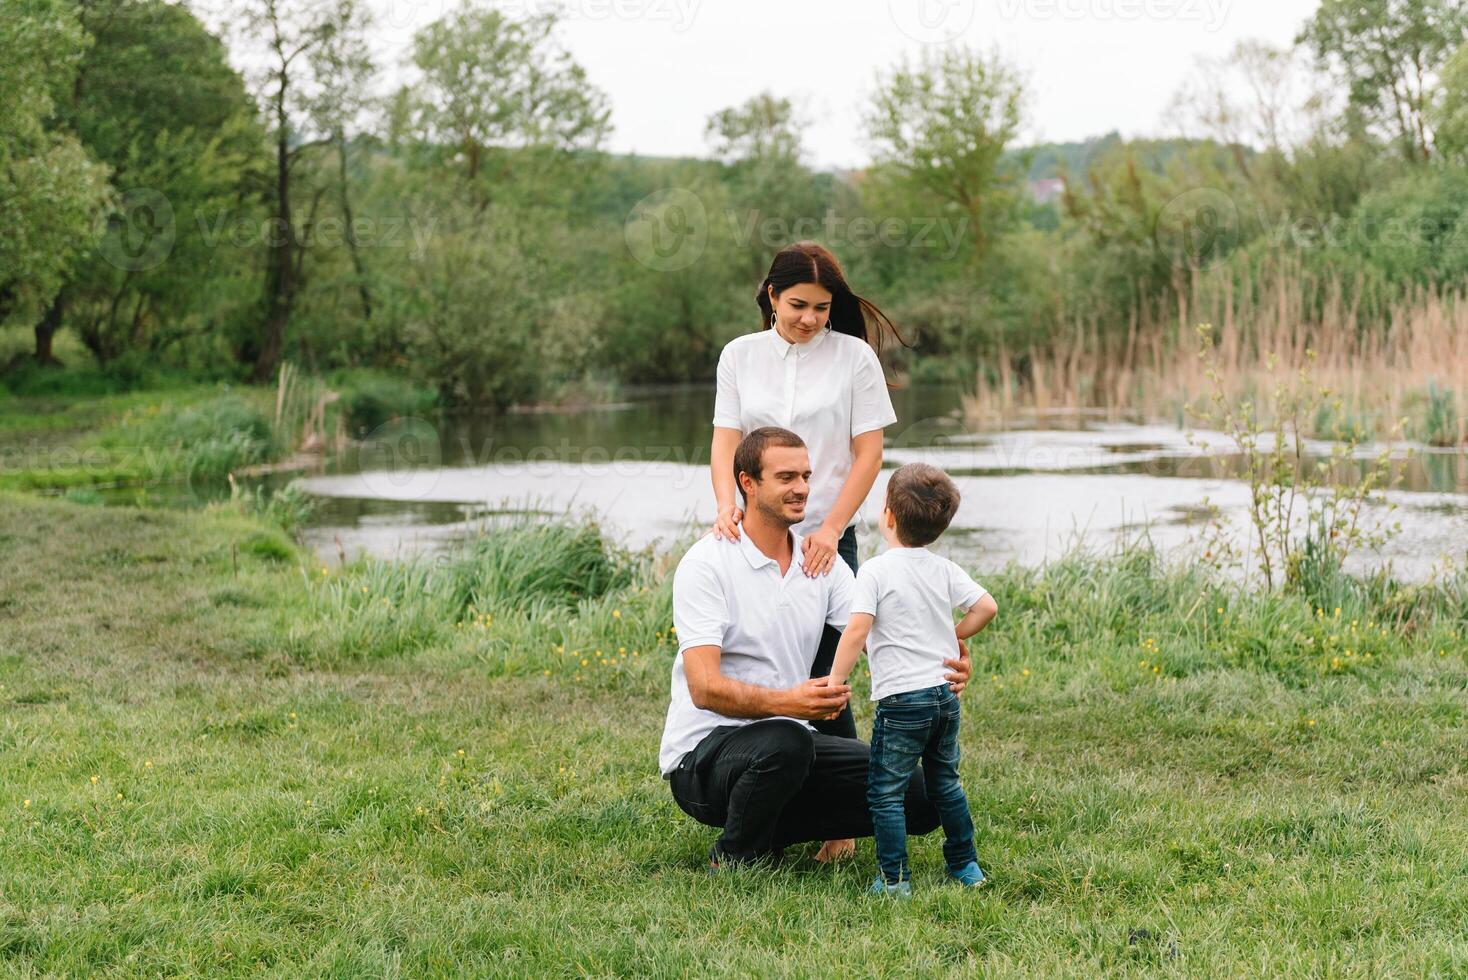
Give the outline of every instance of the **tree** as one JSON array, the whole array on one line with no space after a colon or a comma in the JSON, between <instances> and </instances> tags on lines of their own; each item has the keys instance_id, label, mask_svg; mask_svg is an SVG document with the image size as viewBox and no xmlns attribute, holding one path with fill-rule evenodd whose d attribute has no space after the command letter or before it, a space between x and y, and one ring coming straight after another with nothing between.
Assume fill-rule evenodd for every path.
<instances>
[{"instance_id":1,"label":"tree","mask_svg":"<svg viewBox=\"0 0 1468 980\"><path fill-rule=\"evenodd\" d=\"M1427 160L1433 148L1426 118L1436 73L1451 52L1468 40L1468 10L1460 0L1322 0L1321 6L1300 33L1296 42L1310 46L1320 67L1330 70L1348 87L1350 104L1368 122L1389 134L1407 160Z\"/></svg>"},{"instance_id":2,"label":"tree","mask_svg":"<svg viewBox=\"0 0 1468 980\"><path fill-rule=\"evenodd\" d=\"M1457 50L1443 67L1439 87L1431 109L1430 120L1434 128L1436 148L1448 160L1459 165L1468 164L1468 43Z\"/></svg>"},{"instance_id":3,"label":"tree","mask_svg":"<svg viewBox=\"0 0 1468 980\"><path fill-rule=\"evenodd\" d=\"M1282 157L1322 128L1330 101L1319 77L1311 73L1305 55L1297 48L1278 48L1255 38L1239 41L1225 58L1200 58L1195 74L1178 89L1164 115L1176 128L1179 139L1205 136L1236 150L1236 162L1242 172L1251 177L1245 150L1261 149Z\"/></svg>"},{"instance_id":4,"label":"tree","mask_svg":"<svg viewBox=\"0 0 1468 980\"><path fill-rule=\"evenodd\" d=\"M762 92L738 106L722 109L708 117L704 132L716 158L722 162L734 218L728 230L744 238L738 269L741 280L755 282L761 280L775 252L795 239L814 237L807 229L818 228L836 200L830 175L816 175L804 163L800 132L803 122L790 101ZM784 240L772 240L769 230L778 230ZM841 242L827 242L832 247L840 247ZM765 221L775 219L767 228Z\"/></svg>"},{"instance_id":5,"label":"tree","mask_svg":"<svg viewBox=\"0 0 1468 980\"><path fill-rule=\"evenodd\" d=\"M370 92L376 69L361 31L353 29L350 8L337 8L338 16L347 18L322 40L317 59L319 89L309 101L309 111L316 130L326 136L335 152L337 165L336 188L345 231L344 240L350 255L364 318L372 320L373 302L368 273L358 239L349 178L349 134L365 114L377 104Z\"/></svg>"},{"instance_id":6,"label":"tree","mask_svg":"<svg viewBox=\"0 0 1468 980\"><path fill-rule=\"evenodd\" d=\"M729 164L753 161L771 161L798 164L802 155L799 122L789 99L777 98L767 91L753 97L738 107L725 108L711 115L706 123L705 134L718 158Z\"/></svg>"},{"instance_id":7,"label":"tree","mask_svg":"<svg viewBox=\"0 0 1468 980\"><path fill-rule=\"evenodd\" d=\"M270 197L272 214L267 253L263 325L259 337L250 339L240 351L243 359L253 362L253 379L264 382L273 375L283 355L287 329L301 285L301 261L314 213L310 208L299 226L292 200L292 170L302 155L318 143L305 138L311 100L320 96L323 77L330 68L330 59L321 60L321 51L334 43L343 51L359 51L360 46L342 36L359 36L366 28L369 16L357 0L250 0L243 13L244 31L263 46L267 67L256 81L272 130L275 160L273 188Z\"/></svg>"},{"instance_id":8,"label":"tree","mask_svg":"<svg viewBox=\"0 0 1468 980\"><path fill-rule=\"evenodd\" d=\"M92 160L75 136L47 128L53 114L55 93L68 91L74 81L77 60L85 49L86 38L70 5L59 0L12 0L0 22L0 89L6 95L0 102L0 226L6 230L0 237L0 320L19 319L35 324L35 358L43 363L54 361L51 342L60 322L41 313L48 311L72 264L90 242L95 217L107 191L105 167Z\"/></svg>"},{"instance_id":9,"label":"tree","mask_svg":"<svg viewBox=\"0 0 1468 980\"><path fill-rule=\"evenodd\" d=\"M420 30L413 39L413 61L423 77L412 93L417 126L424 139L455 148L462 156L463 176L475 206L483 210L491 199L484 177L493 182L508 175L511 160L527 164L535 156L548 165L559 155L598 148L608 131L610 113L605 96L588 82L585 72L553 38L558 16L551 12L518 19L471 3ZM484 173L486 158L495 153L499 164L492 173Z\"/></svg>"},{"instance_id":10,"label":"tree","mask_svg":"<svg viewBox=\"0 0 1468 980\"><path fill-rule=\"evenodd\" d=\"M207 232L250 196L245 188L262 142L254 107L240 77L227 63L223 46L186 8L159 0L89 0L80 7L82 24L92 38L58 114L93 155L111 168L113 197L97 248L88 251L56 296L47 318L60 322L64 313L98 361L105 364L129 349L157 350L185 334L187 317L212 303L220 292L220 278L234 274L233 263L217 262L220 243Z\"/></svg>"},{"instance_id":11,"label":"tree","mask_svg":"<svg viewBox=\"0 0 1468 980\"><path fill-rule=\"evenodd\" d=\"M985 54L955 47L925 54L915 63L904 62L880 81L865 120L868 138L874 148L878 174L938 202L950 204L968 219L975 268L981 268L982 259L1007 220L1016 201L1021 172L999 167L1006 148L1018 134L1023 117L1024 89L1019 73L997 53Z\"/></svg>"}]
</instances>

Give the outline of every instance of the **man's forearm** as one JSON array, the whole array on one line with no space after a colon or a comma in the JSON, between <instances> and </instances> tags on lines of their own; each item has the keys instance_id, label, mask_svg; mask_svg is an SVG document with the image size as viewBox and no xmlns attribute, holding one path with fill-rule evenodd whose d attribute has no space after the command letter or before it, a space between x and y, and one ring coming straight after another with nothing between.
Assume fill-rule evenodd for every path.
<instances>
[{"instance_id":1,"label":"man's forearm","mask_svg":"<svg viewBox=\"0 0 1468 980\"><path fill-rule=\"evenodd\" d=\"M705 688L695 700L698 707L732 718L758 719L778 716L786 713L785 699L788 692L746 683L719 675L710 679Z\"/></svg>"}]
</instances>

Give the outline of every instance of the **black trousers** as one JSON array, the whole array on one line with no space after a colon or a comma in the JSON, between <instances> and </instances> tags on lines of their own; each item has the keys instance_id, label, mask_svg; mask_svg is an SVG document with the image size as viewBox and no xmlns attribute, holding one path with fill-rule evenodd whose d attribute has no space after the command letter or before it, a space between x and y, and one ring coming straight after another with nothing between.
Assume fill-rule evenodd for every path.
<instances>
[{"instance_id":1,"label":"black trousers","mask_svg":"<svg viewBox=\"0 0 1468 980\"><path fill-rule=\"evenodd\" d=\"M867 800L869 746L861 741L814 732L799 723L788 719L764 719L740 726L720 726L683 757L668 779L677 805L698 822L724 830L714 846L718 856L738 861L778 856L785 847L797 843L873 836L874 830ZM927 834L940 825L939 814L927 797L921 768L912 773L903 799L908 834Z\"/></svg>"},{"instance_id":2,"label":"black trousers","mask_svg":"<svg viewBox=\"0 0 1468 980\"><path fill-rule=\"evenodd\" d=\"M830 672L842 632L826 625L812 667L811 678L824 677ZM818 732L854 740L858 736L851 707L849 703L835 719L812 722ZM838 554L855 574L858 567L858 548L854 524L847 528L838 542Z\"/></svg>"}]
</instances>

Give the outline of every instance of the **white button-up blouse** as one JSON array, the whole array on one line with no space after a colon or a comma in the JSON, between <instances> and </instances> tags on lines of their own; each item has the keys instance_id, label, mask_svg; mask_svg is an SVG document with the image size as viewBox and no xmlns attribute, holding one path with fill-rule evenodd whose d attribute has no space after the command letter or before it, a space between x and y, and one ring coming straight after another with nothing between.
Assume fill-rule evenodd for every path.
<instances>
[{"instance_id":1,"label":"white button-up blouse","mask_svg":"<svg viewBox=\"0 0 1468 980\"><path fill-rule=\"evenodd\" d=\"M828 328L804 344L790 344L774 329L743 335L727 343L719 357L713 426L739 430L743 435L762 426L779 426L794 431L807 443L812 469L805 519L793 529L802 536L815 532L827 517L850 473L853 460L851 440L857 435L890 425L897 420L878 357L867 341Z\"/></svg>"}]
</instances>

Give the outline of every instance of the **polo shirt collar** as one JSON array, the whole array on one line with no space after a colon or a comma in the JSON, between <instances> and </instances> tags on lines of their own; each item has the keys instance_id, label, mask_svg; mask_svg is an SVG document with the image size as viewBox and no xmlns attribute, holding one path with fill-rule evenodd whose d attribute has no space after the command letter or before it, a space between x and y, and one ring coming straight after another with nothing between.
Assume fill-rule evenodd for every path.
<instances>
[{"instance_id":1,"label":"polo shirt collar","mask_svg":"<svg viewBox=\"0 0 1468 980\"><path fill-rule=\"evenodd\" d=\"M754 544L750 535L746 533L741 533L738 544L747 561L752 569L758 569L770 564L778 564L776 559L765 554ZM792 542L792 564L801 564L801 546L802 536L792 530L789 532Z\"/></svg>"},{"instance_id":2,"label":"polo shirt collar","mask_svg":"<svg viewBox=\"0 0 1468 980\"><path fill-rule=\"evenodd\" d=\"M832 331L829 322L822 330L810 340L802 344L793 344L787 341L772 327L767 331L771 337L778 357L783 358L793 349L798 357L803 358L813 351L826 337Z\"/></svg>"}]
</instances>

